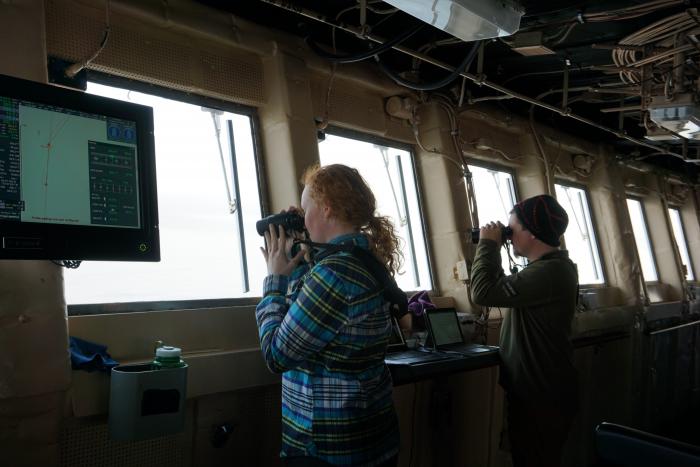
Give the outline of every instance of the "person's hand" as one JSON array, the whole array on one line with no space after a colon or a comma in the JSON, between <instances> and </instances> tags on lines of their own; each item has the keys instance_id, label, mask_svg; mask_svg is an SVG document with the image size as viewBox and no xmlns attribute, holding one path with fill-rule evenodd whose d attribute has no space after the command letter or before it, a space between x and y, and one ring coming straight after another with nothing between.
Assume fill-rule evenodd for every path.
<instances>
[{"instance_id":1,"label":"person's hand","mask_svg":"<svg viewBox=\"0 0 700 467\"><path fill-rule=\"evenodd\" d=\"M267 264L268 274L281 275L289 276L304 256L305 250L301 250L293 257L289 257L293 238L288 238L284 230L281 226L270 224L268 232L264 233L266 244L265 248L260 248Z\"/></svg>"},{"instance_id":2,"label":"person's hand","mask_svg":"<svg viewBox=\"0 0 700 467\"><path fill-rule=\"evenodd\" d=\"M310 249L308 245L304 243L298 242L301 240L307 240L305 232L293 231L288 234L288 242L289 244L287 249L288 253L288 257L291 261L291 256L292 248L294 244L298 244L298 248L304 253L303 258L307 263L311 263ZM289 206L286 211L281 211L282 213L287 212L291 212L295 213L304 218L304 213L302 209L298 207L294 206Z\"/></svg>"},{"instance_id":3,"label":"person's hand","mask_svg":"<svg viewBox=\"0 0 700 467\"><path fill-rule=\"evenodd\" d=\"M480 232L480 239L486 239L495 241L500 248L502 241L502 230L504 226L499 222L491 222L481 227Z\"/></svg>"}]
</instances>

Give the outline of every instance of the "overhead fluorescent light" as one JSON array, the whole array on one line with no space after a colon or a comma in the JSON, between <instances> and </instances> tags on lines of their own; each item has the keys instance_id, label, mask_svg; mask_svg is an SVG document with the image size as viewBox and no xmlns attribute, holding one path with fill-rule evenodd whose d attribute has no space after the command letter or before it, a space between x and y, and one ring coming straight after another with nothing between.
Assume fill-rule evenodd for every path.
<instances>
[{"instance_id":1,"label":"overhead fluorescent light","mask_svg":"<svg viewBox=\"0 0 700 467\"><path fill-rule=\"evenodd\" d=\"M516 4L510 0L495 1L491 0L432 0L428 2L424 0L384 0L389 4L466 42L510 35L518 30L523 12Z\"/></svg>"},{"instance_id":2,"label":"overhead fluorescent light","mask_svg":"<svg viewBox=\"0 0 700 467\"><path fill-rule=\"evenodd\" d=\"M646 130L645 139L652 141L677 141L681 139L678 135L671 133L665 129L658 127L654 127Z\"/></svg>"},{"instance_id":3,"label":"overhead fluorescent light","mask_svg":"<svg viewBox=\"0 0 700 467\"><path fill-rule=\"evenodd\" d=\"M682 130L678 134L684 138L689 139L700 139L700 126L692 120L687 120L683 125Z\"/></svg>"},{"instance_id":4,"label":"overhead fluorescent light","mask_svg":"<svg viewBox=\"0 0 700 467\"><path fill-rule=\"evenodd\" d=\"M693 96L689 94L683 94L671 101L666 101L665 97L661 96L654 97L649 107L649 116L653 122L662 127L687 139L700 140L700 108L695 101Z\"/></svg>"}]
</instances>

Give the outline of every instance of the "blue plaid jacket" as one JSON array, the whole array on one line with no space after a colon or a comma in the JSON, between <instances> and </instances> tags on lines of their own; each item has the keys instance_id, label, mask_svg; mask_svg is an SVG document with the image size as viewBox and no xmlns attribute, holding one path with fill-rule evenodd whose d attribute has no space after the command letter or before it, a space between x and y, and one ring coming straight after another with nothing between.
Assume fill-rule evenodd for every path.
<instances>
[{"instance_id":1,"label":"blue plaid jacket","mask_svg":"<svg viewBox=\"0 0 700 467\"><path fill-rule=\"evenodd\" d=\"M398 454L399 444L398 424L392 398L392 382L384 360L391 329L388 305L384 302L382 289L360 261L348 253L340 252L326 257L310 269L307 265L297 267L291 277L270 274L264 281L264 297L257 306L256 315L262 352L270 371L282 373L282 457L311 456L335 465L372 466L379 464ZM348 243L368 248L368 239L360 233L337 237L330 243Z\"/></svg>"}]
</instances>

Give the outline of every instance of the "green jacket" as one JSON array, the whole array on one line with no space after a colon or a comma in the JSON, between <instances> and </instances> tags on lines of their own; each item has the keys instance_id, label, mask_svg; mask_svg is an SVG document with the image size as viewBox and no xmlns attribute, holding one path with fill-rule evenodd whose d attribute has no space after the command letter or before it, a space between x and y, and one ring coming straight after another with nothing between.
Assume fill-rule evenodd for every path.
<instances>
[{"instance_id":1,"label":"green jacket","mask_svg":"<svg viewBox=\"0 0 700 467\"><path fill-rule=\"evenodd\" d=\"M511 396L524 400L534 400L544 398L568 404L575 403L577 392L577 379L572 360L573 350L570 339L572 322L577 299L578 277L576 265L569 259L567 250L560 250L546 254L516 274L505 276L501 264L500 253L496 243L490 240L481 240L478 245L471 273L471 290L473 302L483 306L513 308L506 314L502 325L499 343L502 362L501 373L501 383Z\"/></svg>"}]
</instances>

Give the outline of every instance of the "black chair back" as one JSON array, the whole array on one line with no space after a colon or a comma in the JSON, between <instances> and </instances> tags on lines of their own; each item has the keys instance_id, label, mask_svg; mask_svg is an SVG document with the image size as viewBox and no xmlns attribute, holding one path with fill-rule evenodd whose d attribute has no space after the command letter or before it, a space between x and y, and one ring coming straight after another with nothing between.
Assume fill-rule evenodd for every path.
<instances>
[{"instance_id":1,"label":"black chair back","mask_svg":"<svg viewBox=\"0 0 700 467\"><path fill-rule=\"evenodd\" d=\"M612 467L700 467L700 447L656 435L620 425L604 422L596 426L596 450L600 466Z\"/></svg>"}]
</instances>

